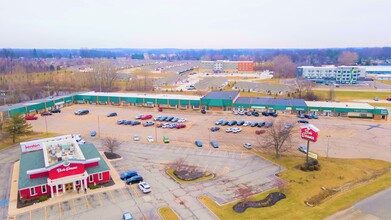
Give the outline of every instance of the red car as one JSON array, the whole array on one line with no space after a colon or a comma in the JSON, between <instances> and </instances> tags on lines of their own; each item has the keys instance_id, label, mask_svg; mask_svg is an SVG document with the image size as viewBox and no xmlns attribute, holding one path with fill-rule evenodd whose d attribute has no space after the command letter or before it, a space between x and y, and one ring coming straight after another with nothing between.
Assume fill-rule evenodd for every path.
<instances>
[{"instance_id":1,"label":"red car","mask_svg":"<svg viewBox=\"0 0 391 220\"><path fill-rule=\"evenodd\" d=\"M257 130L254 132L258 135L262 134L266 132L265 130Z\"/></svg>"},{"instance_id":2,"label":"red car","mask_svg":"<svg viewBox=\"0 0 391 220\"><path fill-rule=\"evenodd\" d=\"M391 97L389 97L385 100L390 101L391 101Z\"/></svg>"},{"instance_id":3,"label":"red car","mask_svg":"<svg viewBox=\"0 0 391 220\"><path fill-rule=\"evenodd\" d=\"M145 115L141 117L141 120L145 120L153 118L152 117L152 115Z\"/></svg>"},{"instance_id":4,"label":"red car","mask_svg":"<svg viewBox=\"0 0 391 220\"><path fill-rule=\"evenodd\" d=\"M25 120L36 120L39 118L36 116L31 116L27 115L26 117L25 115Z\"/></svg>"},{"instance_id":5,"label":"red car","mask_svg":"<svg viewBox=\"0 0 391 220\"><path fill-rule=\"evenodd\" d=\"M177 129L184 128L187 126L184 124L177 124L176 127Z\"/></svg>"}]
</instances>

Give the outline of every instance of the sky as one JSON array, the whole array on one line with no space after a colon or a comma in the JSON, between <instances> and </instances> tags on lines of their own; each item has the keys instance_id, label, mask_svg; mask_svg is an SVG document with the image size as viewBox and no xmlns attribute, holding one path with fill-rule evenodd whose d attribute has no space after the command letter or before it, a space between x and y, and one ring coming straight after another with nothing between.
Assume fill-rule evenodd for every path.
<instances>
[{"instance_id":1,"label":"sky","mask_svg":"<svg viewBox=\"0 0 391 220\"><path fill-rule=\"evenodd\" d=\"M376 47L391 46L391 0L240 0L109 0L68 0L64 1L54 0L0 0L0 48L66 48L174 48L195 49L210 48L214 49L231 48L333 48L356 47Z\"/></svg>"}]
</instances>

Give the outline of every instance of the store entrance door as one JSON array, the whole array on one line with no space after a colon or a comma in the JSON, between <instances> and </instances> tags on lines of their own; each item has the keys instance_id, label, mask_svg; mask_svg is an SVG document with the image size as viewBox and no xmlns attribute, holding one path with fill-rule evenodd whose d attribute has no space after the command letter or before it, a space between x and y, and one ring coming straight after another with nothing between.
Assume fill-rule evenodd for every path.
<instances>
[{"instance_id":1,"label":"store entrance door","mask_svg":"<svg viewBox=\"0 0 391 220\"><path fill-rule=\"evenodd\" d=\"M69 183L65 184L65 190L68 191L73 190L73 183Z\"/></svg>"}]
</instances>

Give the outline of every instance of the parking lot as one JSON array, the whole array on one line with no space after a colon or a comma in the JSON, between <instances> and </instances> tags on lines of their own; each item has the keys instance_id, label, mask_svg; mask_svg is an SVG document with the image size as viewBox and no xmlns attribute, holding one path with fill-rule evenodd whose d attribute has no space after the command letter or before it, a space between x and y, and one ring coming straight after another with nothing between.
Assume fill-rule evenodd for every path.
<instances>
[{"instance_id":1,"label":"parking lot","mask_svg":"<svg viewBox=\"0 0 391 220\"><path fill-rule=\"evenodd\" d=\"M119 219L122 212L130 211L136 219L159 219L157 210L161 207L169 206L183 219L215 219L214 215L199 202L197 198L202 195L208 195L221 205L239 198L237 192L238 187L249 186L256 193L276 187L283 182L273 174L279 172L282 168L249 152L238 152L232 151L185 147L181 148L163 144L125 143L116 151L123 156L122 160L113 161L112 164L119 173L135 169L152 187L152 193L144 194L134 185L129 185L125 188L94 194L92 189L88 194L74 199L18 215L15 219L36 219L43 216L47 219L85 219L89 218L108 219ZM166 172L169 166L179 159L184 159L186 165L197 166L200 170L212 172L216 175L213 179L189 184L180 184L173 180ZM100 149L102 149L100 142L94 139L90 140Z\"/></svg>"},{"instance_id":2,"label":"parking lot","mask_svg":"<svg viewBox=\"0 0 391 220\"><path fill-rule=\"evenodd\" d=\"M97 137L112 136L124 141L133 142L132 135L139 135L141 143L147 143L147 136L152 136L158 144L163 142L163 136L168 136L170 140L170 145L181 147L195 147L194 140L201 140L205 147L210 147L209 142L216 141L221 149L235 151L244 151L243 143L248 142L255 147L260 146L261 135L256 135L254 131L260 128L243 127L241 132L234 134L225 132L226 126L215 132L208 130L218 119L233 120L247 120L253 122L280 120L286 119L296 121L296 116L280 114L277 118L234 115L230 112L209 112L204 115L197 111L183 110L166 110L162 112L149 108L84 105L76 105L62 109L62 113L46 117L48 131L63 134L78 133L87 138L92 130L98 131ZM321 116L316 120L309 121L320 129L318 142L311 145L310 150L322 156L326 156L342 158L370 158L391 161L391 140L389 136L391 121L378 121L366 119L353 119ZM149 127L122 125L117 125L116 121L120 119L133 120L140 114L152 114L154 118L158 115L182 117L187 119L186 128L180 129L168 129ZM37 121L30 121L36 131L46 132L46 124L43 117L39 116ZM82 116L77 116L72 113L78 109L90 109L90 114ZM296 148L306 143L299 138L300 134L297 132ZM117 112L119 116L110 118L105 117L110 112Z\"/></svg>"}]
</instances>

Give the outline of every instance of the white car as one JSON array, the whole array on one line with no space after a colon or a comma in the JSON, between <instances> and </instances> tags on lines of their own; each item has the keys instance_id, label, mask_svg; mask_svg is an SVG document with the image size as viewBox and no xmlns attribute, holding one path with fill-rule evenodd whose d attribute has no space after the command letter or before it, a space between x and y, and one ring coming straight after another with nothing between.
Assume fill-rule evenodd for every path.
<instances>
[{"instance_id":1,"label":"white car","mask_svg":"<svg viewBox=\"0 0 391 220\"><path fill-rule=\"evenodd\" d=\"M154 140L152 136L148 136L148 138L147 136L148 142L153 142Z\"/></svg>"},{"instance_id":2,"label":"white car","mask_svg":"<svg viewBox=\"0 0 391 220\"><path fill-rule=\"evenodd\" d=\"M243 145L245 148L250 150L251 148L252 150L252 145L249 143L244 143L244 145Z\"/></svg>"},{"instance_id":3,"label":"white car","mask_svg":"<svg viewBox=\"0 0 391 220\"><path fill-rule=\"evenodd\" d=\"M138 135L134 135L133 139L135 140L133 141L139 141L139 136Z\"/></svg>"},{"instance_id":4,"label":"white car","mask_svg":"<svg viewBox=\"0 0 391 220\"><path fill-rule=\"evenodd\" d=\"M232 128L227 128L226 131L228 133L232 132Z\"/></svg>"},{"instance_id":5,"label":"white car","mask_svg":"<svg viewBox=\"0 0 391 220\"><path fill-rule=\"evenodd\" d=\"M135 117L137 119L141 119L142 116L144 116L144 114L141 114Z\"/></svg>"},{"instance_id":6,"label":"white car","mask_svg":"<svg viewBox=\"0 0 391 220\"><path fill-rule=\"evenodd\" d=\"M163 116L158 115L160 116L157 116L152 120L156 121Z\"/></svg>"},{"instance_id":7,"label":"white car","mask_svg":"<svg viewBox=\"0 0 391 220\"><path fill-rule=\"evenodd\" d=\"M233 111L234 116L235 115L238 115L238 112L237 111Z\"/></svg>"},{"instance_id":8,"label":"white car","mask_svg":"<svg viewBox=\"0 0 391 220\"><path fill-rule=\"evenodd\" d=\"M138 185L139 189L144 193L148 193L151 192L151 188L149 184L145 182L140 182Z\"/></svg>"},{"instance_id":9,"label":"white car","mask_svg":"<svg viewBox=\"0 0 391 220\"><path fill-rule=\"evenodd\" d=\"M239 128L236 127L232 129L232 132L235 133L241 132L241 130L243 129Z\"/></svg>"},{"instance_id":10,"label":"white car","mask_svg":"<svg viewBox=\"0 0 391 220\"><path fill-rule=\"evenodd\" d=\"M246 127L247 126L251 125L251 122L247 121L242 125Z\"/></svg>"},{"instance_id":11,"label":"white car","mask_svg":"<svg viewBox=\"0 0 391 220\"><path fill-rule=\"evenodd\" d=\"M185 122L188 120L185 118L179 118L178 122L180 123Z\"/></svg>"}]
</instances>

